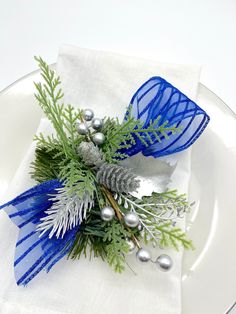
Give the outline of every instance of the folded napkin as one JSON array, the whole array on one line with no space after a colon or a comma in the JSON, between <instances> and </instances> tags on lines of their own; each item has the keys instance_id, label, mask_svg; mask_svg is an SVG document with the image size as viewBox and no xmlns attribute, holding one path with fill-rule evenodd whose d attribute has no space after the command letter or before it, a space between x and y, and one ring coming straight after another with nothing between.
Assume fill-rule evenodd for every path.
<instances>
[{"instance_id":1,"label":"folded napkin","mask_svg":"<svg viewBox=\"0 0 236 314\"><path fill-rule=\"evenodd\" d=\"M77 261L73 261L65 259L58 263L50 273L46 275L42 272L38 277L31 282L27 288L16 286L13 276L13 266L15 242L17 238L17 228L9 222L7 217L1 214L0 225L0 236L2 240L0 244L0 250L5 253L0 258L0 312L6 314L29 314L33 313L42 314L70 313L91 314L114 314L118 313L135 314L143 313L174 314L181 313L181 273L182 251L178 252L156 249L152 250L154 258L163 253L167 253L173 258L174 266L170 272L162 273L152 264L145 267L137 263L134 256L129 256L128 263L137 274L136 275L128 268L123 274L117 274L98 258L90 260L83 258ZM64 92L65 103L70 103L84 108L88 107L94 110L96 116L118 116L121 120L132 96L139 86L152 76L161 76L175 86L192 99L196 96L199 75L200 71L198 67L162 64L154 61L149 61L102 52L91 51L70 46L62 46L59 53L57 71L61 78ZM166 158L156 159L137 156L128 162L138 173L152 180L157 185L160 177L169 175L173 172L173 167L162 167L166 160L172 164L178 162L175 170L171 177L171 186L182 192L187 192L190 167L190 150ZM33 185L28 175L30 164L34 157L34 147L33 143L19 168L4 199L10 199ZM43 118L37 132L51 132L51 126L47 119ZM184 228L184 219L181 223L181 227Z\"/></svg>"}]
</instances>

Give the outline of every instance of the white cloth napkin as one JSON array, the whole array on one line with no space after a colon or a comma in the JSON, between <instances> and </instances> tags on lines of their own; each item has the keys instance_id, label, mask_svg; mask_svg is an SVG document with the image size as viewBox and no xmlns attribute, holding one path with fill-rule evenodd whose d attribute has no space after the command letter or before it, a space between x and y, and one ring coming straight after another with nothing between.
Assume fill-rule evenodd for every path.
<instances>
[{"instance_id":1,"label":"white cloth napkin","mask_svg":"<svg viewBox=\"0 0 236 314\"><path fill-rule=\"evenodd\" d=\"M14 255L14 247L18 232L16 227L10 223L6 216L1 215L0 224L0 251L5 253L0 256L0 313L9 314L60 314L122 314L181 314L181 275L182 251L178 252L157 249L153 250L154 258L163 253L167 253L174 259L174 267L169 273L163 273L156 269L154 263L144 267L137 263L134 256L129 257L128 261L137 274L136 277L129 269L120 275L114 273L107 264L98 259L89 260L82 257L79 261L69 261L65 259L57 264L49 274L42 273L30 283L27 288L15 286L13 265ZM82 107L92 108L97 116L112 115L122 118L126 107L134 93L141 84L152 76L161 76L177 87L193 100L196 95L200 71L198 67L163 64L157 62L121 56L109 53L92 51L71 46L62 46L58 57L57 70L61 77L65 95L65 102ZM33 143L22 162L8 191L7 198L11 198L33 185L28 175L30 163L34 157L34 145ZM170 161L174 162L178 160L178 164L172 177L172 186L178 188L180 192L187 192L190 166L190 150L171 157ZM154 180L163 174L158 169L160 161L150 158L135 157L133 161L138 168L138 172ZM50 131L51 127L47 119L42 119L38 131ZM3 236L9 233L9 228L11 236L7 238ZM184 229L184 220L181 225Z\"/></svg>"}]
</instances>

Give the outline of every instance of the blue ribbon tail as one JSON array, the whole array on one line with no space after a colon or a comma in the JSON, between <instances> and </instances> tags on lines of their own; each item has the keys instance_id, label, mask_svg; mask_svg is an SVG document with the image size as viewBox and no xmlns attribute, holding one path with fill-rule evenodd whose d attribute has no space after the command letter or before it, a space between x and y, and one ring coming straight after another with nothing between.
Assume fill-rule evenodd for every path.
<instances>
[{"instance_id":1,"label":"blue ribbon tail","mask_svg":"<svg viewBox=\"0 0 236 314\"><path fill-rule=\"evenodd\" d=\"M161 125L166 121L168 121L166 127L181 127L181 131L175 134L173 134L168 138L161 134L157 134L161 141L154 137L152 137L152 144L145 146L135 134L133 134L137 144L132 145L130 148L121 150L120 152L131 156L141 152L146 156L159 157L179 152L186 149L193 144L205 129L210 119L206 112L175 87L162 78L160 77L152 77L139 88L132 98L128 111L126 113L125 120L128 114L137 119L141 120L143 123L143 128L146 128L151 122L160 117L160 119L156 125L156 128Z\"/></svg>"},{"instance_id":2,"label":"blue ribbon tail","mask_svg":"<svg viewBox=\"0 0 236 314\"><path fill-rule=\"evenodd\" d=\"M11 201L1 206L0 209L4 209L10 218L19 228L19 237L16 245L14 267L17 285L26 285L37 275L44 269L48 271L62 258L70 251L75 239L79 226L73 229L68 231L63 238L57 239L56 237L48 238L50 230L41 237L40 234L36 229L41 219L45 214L43 212L52 206L51 196L56 194L58 188L62 187L62 184L57 180L51 180L38 185L28 190Z\"/></svg>"}]
</instances>

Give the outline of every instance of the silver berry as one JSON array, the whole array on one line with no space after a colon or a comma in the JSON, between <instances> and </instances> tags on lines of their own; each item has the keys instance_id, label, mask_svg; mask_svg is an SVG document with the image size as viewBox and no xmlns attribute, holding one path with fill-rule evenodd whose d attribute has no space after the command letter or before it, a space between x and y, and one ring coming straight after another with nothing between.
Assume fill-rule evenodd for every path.
<instances>
[{"instance_id":1,"label":"silver berry","mask_svg":"<svg viewBox=\"0 0 236 314\"><path fill-rule=\"evenodd\" d=\"M137 260L142 263L148 263L151 259L151 254L148 250L141 248L141 250L140 248L136 254Z\"/></svg>"},{"instance_id":2,"label":"silver berry","mask_svg":"<svg viewBox=\"0 0 236 314\"><path fill-rule=\"evenodd\" d=\"M94 118L92 121L92 124L91 124L93 128L93 129L98 130L100 130L103 126L103 121L102 120L98 118Z\"/></svg>"},{"instance_id":3,"label":"silver berry","mask_svg":"<svg viewBox=\"0 0 236 314\"><path fill-rule=\"evenodd\" d=\"M100 133L95 133L92 138L93 142L97 145L101 145L103 144L105 140L105 136L104 134L99 132Z\"/></svg>"},{"instance_id":4,"label":"silver berry","mask_svg":"<svg viewBox=\"0 0 236 314\"><path fill-rule=\"evenodd\" d=\"M134 212L130 212L128 213L124 216L125 224L129 227L133 228L137 227L139 223L139 219L138 215Z\"/></svg>"},{"instance_id":5,"label":"silver berry","mask_svg":"<svg viewBox=\"0 0 236 314\"><path fill-rule=\"evenodd\" d=\"M159 256L156 260L156 262L155 262L159 269L163 271L168 271L172 268L173 264L173 262L170 256L166 255L167 254L163 254Z\"/></svg>"},{"instance_id":6,"label":"silver berry","mask_svg":"<svg viewBox=\"0 0 236 314\"><path fill-rule=\"evenodd\" d=\"M114 218L115 214L114 209L111 207L109 206L104 207L101 211L100 214L100 215L102 219L102 220L106 221L110 221Z\"/></svg>"},{"instance_id":7,"label":"silver berry","mask_svg":"<svg viewBox=\"0 0 236 314\"><path fill-rule=\"evenodd\" d=\"M83 117L85 121L91 121L92 120L94 116L94 112L90 109L86 109L84 110L83 111Z\"/></svg>"},{"instance_id":8,"label":"silver berry","mask_svg":"<svg viewBox=\"0 0 236 314\"><path fill-rule=\"evenodd\" d=\"M135 243L129 238L127 238L126 241L127 245L128 243L129 248L129 252L126 254L131 254L135 251L136 247Z\"/></svg>"},{"instance_id":9,"label":"silver berry","mask_svg":"<svg viewBox=\"0 0 236 314\"><path fill-rule=\"evenodd\" d=\"M88 132L88 128L86 124L84 123L79 123L77 127L77 130L80 135L86 135Z\"/></svg>"}]
</instances>

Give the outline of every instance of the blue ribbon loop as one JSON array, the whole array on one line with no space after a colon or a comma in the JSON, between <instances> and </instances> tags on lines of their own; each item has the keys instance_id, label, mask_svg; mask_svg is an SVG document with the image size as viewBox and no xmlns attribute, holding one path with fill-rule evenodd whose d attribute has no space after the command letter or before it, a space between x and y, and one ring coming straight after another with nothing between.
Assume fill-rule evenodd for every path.
<instances>
[{"instance_id":1,"label":"blue ribbon loop","mask_svg":"<svg viewBox=\"0 0 236 314\"><path fill-rule=\"evenodd\" d=\"M134 135L136 140L136 144L125 150L123 152L130 156L134 155L141 152L146 156L150 156L157 157L172 154L184 150L194 143L201 134L209 122L209 116L194 102L169 83L160 77L153 77L143 84L134 95L131 100L130 106L125 116L126 117L129 112L134 118L143 121L143 128L149 127L150 122L160 117L156 128L168 120L167 128L175 125L181 128L181 132L173 135L167 139L160 134L161 142L153 137L153 144L146 146ZM41 237L39 236L39 232L36 230L41 218L45 215L45 211L52 206L51 195L57 194L57 189L62 187L62 183L57 180L51 180L38 185L28 190L9 202L1 206L0 209L4 209L11 219L19 228L19 237L16 245L14 266L17 285L27 285L40 271L44 270L48 271L62 258L70 251L80 227L78 226L71 230L68 230L63 238L57 239L55 236L49 239L50 230Z\"/></svg>"},{"instance_id":2,"label":"blue ribbon loop","mask_svg":"<svg viewBox=\"0 0 236 314\"><path fill-rule=\"evenodd\" d=\"M160 143L155 137L152 138L153 144L146 147L134 133L136 144L127 149L120 151L130 156L134 155L140 152L147 156L159 157L179 152L191 146L203 132L209 121L209 117L204 110L199 107L196 103L191 100L185 95L161 77L152 77L140 87L131 99L130 106L125 116L129 114L136 119L141 121L143 124L143 128L147 128L151 121L153 121L159 117L160 118L156 126L157 127L168 121L166 127L170 127L174 126L181 128L181 131L168 138L163 137L162 134L159 134L161 141Z\"/></svg>"}]
</instances>

